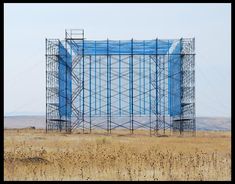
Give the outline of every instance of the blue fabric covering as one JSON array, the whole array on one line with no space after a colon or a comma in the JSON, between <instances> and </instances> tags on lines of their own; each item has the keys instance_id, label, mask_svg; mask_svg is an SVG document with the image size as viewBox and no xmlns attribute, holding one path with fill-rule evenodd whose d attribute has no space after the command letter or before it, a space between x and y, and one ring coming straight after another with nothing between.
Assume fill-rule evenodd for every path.
<instances>
[{"instance_id":1,"label":"blue fabric covering","mask_svg":"<svg viewBox=\"0 0 235 184\"><path fill-rule=\"evenodd\" d=\"M84 40L84 51L84 55L95 55L93 54L100 55L104 55L109 54L113 55L118 54L123 55L128 54L126 55L132 54L132 41L130 40L124 41L126 40L104 40L100 41L88 40ZM156 40L140 40L142 41L137 40L133 40L133 54L136 55L155 55L156 53L161 54L166 54L169 49L169 46L171 47L173 40L162 40L158 40L158 44L157 42L158 48L156 52ZM82 48L83 42L81 41L76 41L76 40L73 42L69 42L69 43L76 52L77 47L72 46L76 43L80 48ZM177 50L175 52L177 55ZM169 41L169 45L168 45L168 41Z\"/></svg>"},{"instance_id":2,"label":"blue fabric covering","mask_svg":"<svg viewBox=\"0 0 235 184\"><path fill-rule=\"evenodd\" d=\"M180 115L181 111L181 69L181 56L179 55L170 55L170 57L168 63L168 73L169 77L168 88L168 111L170 116ZM174 54L180 52L180 41L175 48L172 53Z\"/></svg>"},{"instance_id":3,"label":"blue fabric covering","mask_svg":"<svg viewBox=\"0 0 235 184\"><path fill-rule=\"evenodd\" d=\"M171 50L169 54L168 67L168 76L169 74L168 83L168 114L172 116L179 115L181 112L181 82L180 84L181 75L180 71L181 69L180 40L156 40L145 40L141 41L135 40L119 40L106 40L100 41L88 40L84 40L84 56L91 56L93 64L94 62L94 58L103 55L131 55L131 54L140 56L140 58L134 59L134 63L144 55L162 55L168 54L169 49ZM60 93L59 98L59 113L61 117L71 118L72 81L71 73L72 59L71 54L68 53L62 43L60 43L59 48L59 77L60 75L59 84L59 89ZM82 54L83 41L79 40L67 41L70 46L72 52ZM141 103L141 107L139 107L135 104L140 104L139 101L135 101L133 109L134 113L139 113L139 109L142 109L141 112L142 115L149 114L149 111L147 110L143 112L144 106L143 95L142 96ZM89 71L87 67L85 70L85 89L88 84ZM111 109L112 113L115 111L118 105L115 101L116 99L112 97L112 107L115 106L115 108ZM123 94L122 97L126 97L127 99L122 99L122 107L126 105L124 102L129 100L128 94ZM85 104L88 104L89 92L85 91ZM136 82L135 87L134 96L139 94L138 89L139 89ZM102 104L102 108L98 110L102 110L102 114L106 114L105 105L106 104ZM94 78L91 79L92 85L92 95L94 92ZM111 88L115 88L114 82L118 82L118 79L114 79L117 81L112 80ZM94 107L94 95L93 95L91 100L92 110ZM129 112L128 109L122 108L121 114L126 114L123 112ZM148 107L149 102L148 100L148 96L146 96L146 110ZM126 61L122 63L122 67L128 67ZM106 83L102 83L102 90L106 89ZM146 71L145 75L148 75L149 70L146 63ZM128 84L122 83L122 92L124 88ZM148 76L146 79L146 90L147 92L148 80ZM144 56L147 62L149 61L148 56ZM172 51L173 46L177 41L177 44ZM106 75L101 78L106 80ZM67 64L67 75L66 72L66 62ZM115 89L112 95L116 94ZM85 115L87 110L85 105ZM85 60L85 63L88 63L88 60ZM66 75L67 77L67 86L66 83ZM96 112L93 110L92 115ZM152 60L152 68L154 64ZM106 72L106 69L102 70L102 71ZM129 78L128 74L125 78ZM111 72L118 72L114 70ZM134 75L134 82L135 80L135 73ZM100 96L98 92L97 97ZM127 79L124 80L128 83ZM142 92L143 94L143 89L141 87ZM67 59L65 58L67 53ZM141 84L143 86L143 80ZM65 102L67 97L67 103ZM121 113L118 110L117 113ZM92 72L92 77L94 74ZM94 68L94 65L91 66ZM117 65L114 66L118 67ZM98 73L98 67L97 70ZM104 96L106 95L102 94Z\"/></svg>"},{"instance_id":4,"label":"blue fabric covering","mask_svg":"<svg viewBox=\"0 0 235 184\"><path fill-rule=\"evenodd\" d=\"M66 50L64 46L60 43L59 44L59 59L58 57L59 65L59 115L63 118L65 118L67 115L67 120L70 116L71 118L71 108L72 90L72 85L71 70L72 60L71 56ZM68 66L67 71L66 70L66 53L67 55L67 64ZM66 80L66 72L67 72L67 77L67 81ZM66 97L67 99L67 104L66 101ZM66 82L67 83L67 87L66 84Z\"/></svg>"}]
</instances>

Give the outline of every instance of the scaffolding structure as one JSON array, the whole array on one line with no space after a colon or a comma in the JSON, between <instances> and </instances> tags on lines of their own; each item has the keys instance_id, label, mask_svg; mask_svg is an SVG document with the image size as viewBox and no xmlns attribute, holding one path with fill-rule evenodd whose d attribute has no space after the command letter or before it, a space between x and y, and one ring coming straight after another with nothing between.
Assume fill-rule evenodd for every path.
<instances>
[{"instance_id":1,"label":"scaffolding structure","mask_svg":"<svg viewBox=\"0 0 235 184\"><path fill-rule=\"evenodd\" d=\"M65 40L53 39L46 39L46 131L60 131L71 132L75 129L79 129L84 133L90 133L95 129L101 129L109 133L116 129L124 129L129 130L131 134L137 129L148 129L151 135L165 134L167 129L174 133L192 133L194 136L196 131L195 112L195 38L170 39L136 40L86 40L84 37L84 30L65 30Z\"/></svg>"}]
</instances>

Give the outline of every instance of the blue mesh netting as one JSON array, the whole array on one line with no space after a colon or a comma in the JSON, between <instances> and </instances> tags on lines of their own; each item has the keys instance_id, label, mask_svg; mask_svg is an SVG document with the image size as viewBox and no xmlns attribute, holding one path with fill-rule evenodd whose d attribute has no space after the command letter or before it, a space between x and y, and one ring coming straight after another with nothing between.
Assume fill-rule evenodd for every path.
<instances>
[{"instance_id":1,"label":"blue mesh netting","mask_svg":"<svg viewBox=\"0 0 235 184\"><path fill-rule=\"evenodd\" d=\"M181 113L181 81L180 83L181 77L181 56L179 55L175 55L175 54L180 52L180 43L177 43L176 47L175 48L170 56L168 63L168 74L169 76L168 81L169 79L168 86L168 107L169 115L173 116L178 115Z\"/></svg>"},{"instance_id":2,"label":"blue mesh netting","mask_svg":"<svg viewBox=\"0 0 235 184\"><path fill-rule=\"evenodd\" d=\"M71 115L71 107L72 89L72 85L71 70L72 60L71 56L67 51L64 46L60 43L59 44L59 56L58 60L59 64L59 113L60 117L70 117ZM66 62L68 66L67 69L66 71ZM66 103L66 98L67 100L68 103ZM67 58L67 63L66 60L66 56ZM67 80L66 77L66 75L67 76ZM67 87L66 85L67 82ZM67 57L66 55L67 53Z\"/></svg>"},{"instance_id":3,"label":"blue mesh netting","mask_svg":"<svg viewBox=\"0 0 235 184\"><path fill-rule=\"evenodd\" d=\"M91 64L94 69L94 57L100 55L106 56L107 54L112 55L131 55L129 54L137 55L143 60L143 55L164 55L169 53L168 68L168 113L172 116L180 114L181 110L181 92L180 85L181 72L180 74L181 66L180 45L180 40L156 40L147 40L141 41L133 40L133 42L130 40L125 41L125 40L116 41L114 40L104 40L100 41L88 40L84 40L84 56L91 56L92 60ZM60 75L59 86L60 93L59 102L59 112L61 117L66 116L71 118L72 83L71 72L72 58L71 56L62 44L60 44L59 49L59 64L59 77ZM71 49L74 53L82 52L83 41L69 41L68 43ZM93 94L91 101L92 107L92 114L96 112L93 110L95 102L98 104L98 100L94 102L94 73L92 73L92 90L91 94ZM139 102L134 101L134 113L139 113L138 109L142 109L141 112L143 115L143 94L142 96L141 103L141 107L138 107ZM85 67L85 87L89 88L88 87L89 79L89 68ZM110 111L119 113L114 110L118 107L117 103L117 99L113 97L112 105L113 109ZM113 79L112 86L113 90L111 95L116 95L115 91L118 87ZM89 92L85 91L85 104L89 104L88 102L89 96ZM134 95L138 95L138 91L139 88L136 82L134 88L138 90L134 91ZM105 109L107 105L103 104L101 105L105 107L98 109L106 113ZM67 55L67 86L66 83L66 53ZM147 95L146 97L146 108L148 109L149 100ZM122 104L122 113L124 113L125 107L123 107L125 104L123 99ZM145 75L149 74L148 73L148 64L146 64L146 71ZM148 79L146 79L146 92L148 87ZM102 75L102 79L106 81L106 75ZM106 83L102 83L102 89L106 87ZM122 83L122 88L129 84ZM89 62L86 57L85 62L87 65ZM128 67L124 62L122 66ZM117 72L113 68L112 73ZM148 114L148 110L146 110L144 114ZM66 94L67 96L67 106L66 103ZM119 66L113 65L114 68ZM102 72L106 72L105 68ZM134 81L136 75L134 73ZM105 97L105 93L101 95ZM153 60L151 65L154 65ZM126 71L123 68L122 72ZM126 78L130 77L127 74ZM124 96L129 96L126 93ZM142 86L141 88L142 92L143 92ZM126 101L128 101L128 97L127 97ZM128 115L128 109L126 109ZM134 62L136 62L136 58ZM97 89L98 92L98 86Z\"/></svg>"},{"instance_id":4,"label":"blue mesh netting","mask_svg":"<svg viewBox=\"0 0 235 184\"><path fill-rule=\"evenodd\" d=\"M132 41L130 40L103 40L99 41L89 40L84 40L84 54L87 55L106 55L107 53L113 55L118 54L127 55L131 54L138 55L153 55L157 53L160 54L166 54L173 42L173 40L157 40L157 48L158 46L157 52L156 49L156 40L140 40L142 41L137 40L133 40L133 54L132 51ZM82 48L83 42L81 41L76 41L72 42L68 42L72 47L75 52L77 48ZM75 42L77 47L75 48L74 46ZM175 54L177 51L176 49Z\"/></svg>"}]
</instances>

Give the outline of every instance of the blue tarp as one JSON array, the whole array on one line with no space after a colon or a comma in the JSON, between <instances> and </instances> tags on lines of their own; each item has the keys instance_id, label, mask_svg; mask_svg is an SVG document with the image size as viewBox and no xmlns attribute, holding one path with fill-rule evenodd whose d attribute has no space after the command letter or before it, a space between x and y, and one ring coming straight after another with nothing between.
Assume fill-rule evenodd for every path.
<instances>
[{"instance_id":1,"label":"blue tarp","mask_svg":"<svg viewBox=\"0 0 235 184\"><path fill-rule=\"evenodd\" d=\"M59 113L60 117L64 118L67 117L67 118L71 117L71 108L72 90L72 83L71 72L72 60L71 56L62 44L60 41L59 46L59 55L58 59L59 65ZM66 69L66 65L67 63L67 67ZM66 100L67 98L67 102L66 104Z\"/></svg>"},{"instance_id":2,"label":"blue tarp","mask_svg":"<svg viewBox=\"0 0 235 184\"><path fill-rule=\"evenodd\" d=\"M175 55L175 54L180 52L180 41L176 46L169 58L168 65L168 76L169 74L168 81L168 111L170 116L173 116L180 115L181 111L181 56L179 55Z\"/></svg>"},{"instance_id":3,"label":"blue tarp","mask_svg":"<svg viewBox=\"0 0 235 184\"><path fill-rule=\"evenodd\" d=\"M133 40L119 40L121 41L110 40L96 41L92 40L76 41L67 41L73 53L82 52L82 47L84 42L84 57L87 56L91 56L93 63L96 56L100 55L104 56L108 54L111 55L139 55L139 58L135 58L134 62L141 59L143 60L142 55L145 57L146 61L151 61L148 57L143 55L162 55L169 54L168 67L168 114L172 116L179 115L181 112L181 82L180 84L181 75L180 71L181 69L180 40L145 40L141 41ZM65 48L61 42L59 48L59 88L60 92L59 99L59 112L60 116L70 118L71 116L72 82L71 72L72 58L70 53ZM102 90L104 92L107 84L102 81L102 85L100 90L97 89L96 102L94 99L94 95L92 95L91 100L92 110L95 102L98 104L98 98ZM138 100L134 102L134 112L139 114L139 108L144 110L143 95L142 93L141 104ZM89 72L88 68L85 68L85 88L88 89L89 79ZM139 94L138 90L141 89L143 94L143 89L138 87L138 81L133 85L135 85L134 95ZM127 99L122 99L122 112L124 115L124 108L125 104L124 102L128 100L127 94L121 96L127 98ZM115 106L111 111L113 112L119 106L114 102L117 98L112 98L112 107ZM92 90L91 94L94 94L94 73L91 74ZM89 105L88 101L90 92L85 91L85 103ZM106 114L105 105L104 103L99 111L103 110L102 114ZM149 109L148 105L149 103L147 93L145 102L146 108ZM118 82L118 79L114 79L117 81L112 80L111 89L115 86L114 82ZM121 90L123 92L126 84L123 83L124 79L123 78ZM146 66L145 75L148 75L149 71L147 63ZM146 92L149 85L147 76L146 81ZM149 113L148 109L143 113L141 109L142 116ZM112 95L119 93L112 89ZM102 75L102 80L107 80L106 79L106 75ZM125 81L128 82L129 75L127 75ZM86 58L84 63L88 64L87 57ZM98 75L98 64L97 62L97 77ZM122 66L128 67L124 62ZM106 72L106 69L102 69L102 72ZM153 60L151 65L155 65ZM142 107L137 107L139 103ZM113 69L112 72L118 72ZM127 108L126 110L127 114L129 112ZM96 112L93 109L92 114ZM134 81L136 75L134 73ZM143 82L139 85L143 86ZM107 98L102 94L103 98ZM175 47L172 46L177 43ZM106 60L104 60L106 67ZM137 70L133 72L138 73ZM168 52L171 47L170 53ZM115 67L119 67L116 64ZM67 70L66 67L66 62L67 64ZM66 80L66 75L67 77L67 83ZM94 69L94 64L92 66Z\"/></svg>"},{"instance_id":4,"label":"blue tarp","mask_svg":"<svg viewBox=\"0 0 235 184\"><path fill-rule=\"evenodd\" d=\"M108 54L113 55L117 54L124 55L128 55L132 54L137 55L155 55L156 53L161 54L166 54L169 49L169 48L173 42L173 40L140 40L142 41L136 40L125 40L104 40L100 41L88 40L84 40L84 51L84 55L106 55ZM69 43L74 49L78 48L82 48L83 44L83 42L81 41L75 41L73 42L69 42ZM78 47L74 48L74 44L75 42ZM132 45L133 47L133 52L132 49ZM156 49L157 46L157 51Z\"/></svg>"}]
</instances>

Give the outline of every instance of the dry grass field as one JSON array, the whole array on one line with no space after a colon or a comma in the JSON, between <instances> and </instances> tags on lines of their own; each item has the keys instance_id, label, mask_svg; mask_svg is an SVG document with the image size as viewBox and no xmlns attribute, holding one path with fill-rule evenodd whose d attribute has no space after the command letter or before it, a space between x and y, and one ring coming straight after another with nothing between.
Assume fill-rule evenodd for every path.
<instances>
[{"instance_id":1,"label":"dry grass field","mask_svg":"<svg viewBox=\"0 0 235 184\"><path fill-rule=\"evenodd\" d=\"M150 136L139 133L132 135L122 135L118 133L110 135L98 134L81 134L75 133L71 134L55 133L50 133L46 134L43 130L4 130L4 180L231 180L231 132L197 132L197 137L179 137L175 136L161 137Z\"/></svg>"}]
</instances>

